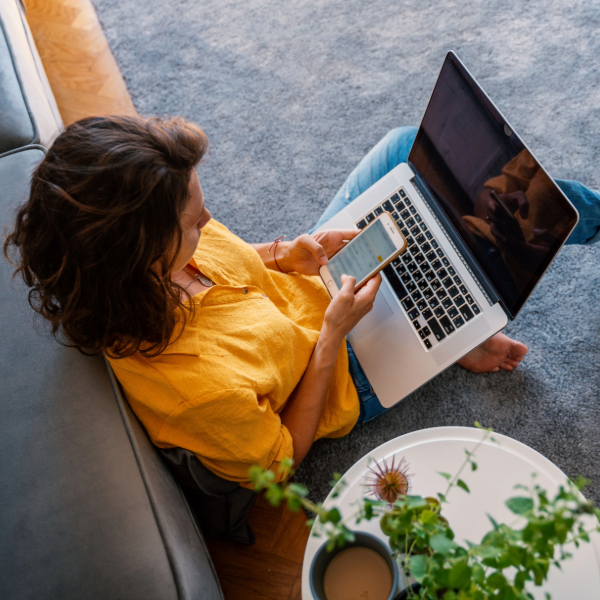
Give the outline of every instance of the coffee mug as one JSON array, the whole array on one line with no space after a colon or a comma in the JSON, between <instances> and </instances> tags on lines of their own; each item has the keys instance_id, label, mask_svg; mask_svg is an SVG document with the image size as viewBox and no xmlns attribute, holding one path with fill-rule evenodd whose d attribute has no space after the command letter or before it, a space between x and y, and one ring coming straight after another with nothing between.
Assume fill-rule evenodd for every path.
<instances>
[{"instance_id":1,"label":"coffee mug","mask_svg":"<svg viewBox=\"0 0 600 600\"><path fill-rule=\"evenodd\" d=\"M355 547L362 547L372 549L382 556L389 568L392 576L392 587L389 596L386 600L392 600L395 596L398 590L399 578L399 574L397 565L391 554L391 551L388 545L374 535L364 532L353 532L355 536L355 542L346 542L343 547L336 546L330 553L326 548L327 542L321 545L315 555L311 564L309 575L309 579L311 591L314 600L327 600L324 588L324 580L325 572L332 559L343 551Z\"/></svg>"}]
</instances>

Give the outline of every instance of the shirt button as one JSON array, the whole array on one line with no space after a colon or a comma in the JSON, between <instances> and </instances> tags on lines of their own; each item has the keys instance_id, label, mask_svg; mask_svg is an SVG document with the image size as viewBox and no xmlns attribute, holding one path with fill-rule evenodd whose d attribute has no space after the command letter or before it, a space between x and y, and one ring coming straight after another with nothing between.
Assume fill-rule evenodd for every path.
<instances>
[{"instance_id":1,"label":"shirt button","mask_svg":"<svg viewBox=\"0 0 600 600\"><path fill-rule=\"evenodd\" d=\"M248 292L248 288L245 288L242 290L244 294L247 294Z\"/></svg>"}]
</instances>

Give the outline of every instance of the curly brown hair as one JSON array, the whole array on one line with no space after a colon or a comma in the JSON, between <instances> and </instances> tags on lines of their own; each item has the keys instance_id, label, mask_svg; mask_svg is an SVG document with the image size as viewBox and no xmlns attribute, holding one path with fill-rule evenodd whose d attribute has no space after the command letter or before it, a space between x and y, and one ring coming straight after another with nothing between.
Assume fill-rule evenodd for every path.
<instances>
[{"instance_id":1,"label":"curly brown hair","mask_svg":"<svg viewBox=\"0 0 600 600\"><path fill-rule=\"evenodd\" d=\"M29 304L51 324L53 333L60 343L77 348L85 354L92 355L104 352L115 358L128 356L138 351L147 356L154 356L163 351L170 341L178 324L185 324L190 309L181 303L182 288L170 282L170 275L182 238L180 217L188 202L191 174L207 150L208 140L201 128L181 118L161 119L112 116L87 118L70 125L59 135L33 174L29 199L18 209L15 228L5 241L4 252L29 287Z\"/></svg>"}]
</instances>

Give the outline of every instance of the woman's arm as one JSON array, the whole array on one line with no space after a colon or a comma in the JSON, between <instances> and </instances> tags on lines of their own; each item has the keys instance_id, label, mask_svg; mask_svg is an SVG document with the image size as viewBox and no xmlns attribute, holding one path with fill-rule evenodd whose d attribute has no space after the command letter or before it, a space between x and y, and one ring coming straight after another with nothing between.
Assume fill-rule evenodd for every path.
<instances>
[{"instance_id":1,"label":"woman's arm","mask_svg":"<svg viewBox=\"0 0 600 600\"><path fill-rule=\"evenodd\" d=\"M318 275L319 268L327 263L329 258L341 249L349 240L359 233L359 229L350 229L348 230L327 230L312 234L304 234L291 241L287 242L254 244L250 244L257 252L267 268L284 272L296 272L306 275Z\"/></svg>"},{"instance_id":2,"label":"woman's arm","mask_svg":"<svg viewBox=\"0 0 600 600\"><path fill-rule=\"evenodd\" d=\"M381 283L381 275L374 277L360 290L354 295L355 279L346 275L342 276L343 287L330 304L325 314L324 322L317 344L304 374L281 414L281 421L287 427L293 440L295 469L298 467L308 452L314 440L321 416L338 353L345 336L372 308L376 293Z\"/></svg>"}]
</instances>

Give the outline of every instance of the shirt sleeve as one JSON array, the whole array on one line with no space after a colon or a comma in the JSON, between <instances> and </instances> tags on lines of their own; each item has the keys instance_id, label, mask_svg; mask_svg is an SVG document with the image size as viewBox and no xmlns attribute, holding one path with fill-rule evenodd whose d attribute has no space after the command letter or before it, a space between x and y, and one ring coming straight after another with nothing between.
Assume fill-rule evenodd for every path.
<instances>
[{"instance_id":1,"label":"shirt sleeve","mask_svg":"<svg viewBox=\"0 0 600 600\"><path fill-rule=\"evenodd\" d=\"M272 409L268 398L258 396L250 389L229 389L202 396L179 405L165 420L155 442L162 447L180 447L192 451L204 465L220 477L237 482L246 487L251 487L249 479L249 468L254 465L273 470L276 475L276 481L280 481L288 475L289 468L284 469L281 464L284 458L293 458L293 442L288 429L282 424L279 416Z\"/></svg>"}]
</instances>

